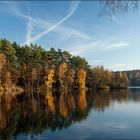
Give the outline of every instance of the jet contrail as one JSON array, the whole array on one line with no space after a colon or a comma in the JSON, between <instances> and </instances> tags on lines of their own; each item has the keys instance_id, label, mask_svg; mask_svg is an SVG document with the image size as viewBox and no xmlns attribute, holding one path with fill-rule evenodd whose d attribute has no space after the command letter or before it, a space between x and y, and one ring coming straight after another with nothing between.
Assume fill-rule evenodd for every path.
<instances>
[{"instance_id":1,"label":"jet contrail","mask_svg":"<svg viewBox=\"0 0 140 140\"><path fill-rule=\"evenodd\" d=\"M39 39L45 35L53 30L65 21L74 14L78 7L80 3L80 1L72 1L69 9L68 12L67 16L66 16L57 23L49 28L50 29L47 29L40 33L32 37L28 40L25 40L27 41L23 44L28 44L29 42L33 42Z\"/></svg>"},{"instance_id":2,"label":"jet contrail","mask_svg":"<svg viewBox=\"0 0 140 140\"><path fill-rule=\"evenodd\" d=\"M32 24L31 11L31 6L29 2L28 5L28 15L27 28L27 32L26 37L27 43L25 44L30 45L31 41L31 36L33 28Z\"/></svg>"}]
</instances>

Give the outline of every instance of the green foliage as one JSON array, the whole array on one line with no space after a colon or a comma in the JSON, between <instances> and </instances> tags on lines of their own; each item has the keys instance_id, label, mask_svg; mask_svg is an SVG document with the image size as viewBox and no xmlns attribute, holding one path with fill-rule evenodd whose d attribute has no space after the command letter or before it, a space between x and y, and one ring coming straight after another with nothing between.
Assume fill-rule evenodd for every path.
<instances>
[{"instance_id":1,"label":"green foliage","mask_svg":"<svg viewBox=\"0 0 140 140\"><path fill-rule=\"evenodd\" d=\"M80 57L81 56L72 56L72 58L70 58L70 62L69 62L71 66L72 67L76 69L84 69L89 70L90 69L90 65L88 63L85 59Z\"/></svg>"},{"instance_id":2,"label":"green foliage","mask_svg":"<svg viewBox=\"0 0 140 140\"><path fill-rule=\"evenodd\" d=\"M15 71L16 73L19 66L17 59L16 52L15 48L13 46L8 40L4 39L0 39L0 53L2 53L6 55L7 61L7 65L9 70L15 73Z\"/></svg>"},{"instance_id":3,"label":"green foliage","mask_svg":"<svg viewBox=\"0 0 140 140\"><path fill-rule=\"evenodd\" d=\"M54 71L53 81L54 80L51 84L52 90L54 87L56 88L73 86L73 88L77 88L78 85L79 87L79 82L78 75L81 70L85 71L85 75L86 75L84 78L83 85L89 88L94 88L92 87L101 88L123 88L127 87L129 82L126 74L122 73L123 74L113 73L107 70L102 66L101 67L97 66L92 69L91 67L85 59L80 57L81 56L74 56L70 54L70 53L66 51L62 51L61 49L56 50L53 48L47 51L43 48L40 46L35 44L34 46L33 44L22 46L18 45L16 42L12 43L5 39L0 39L0 53L5 55L6 57L6 66L4 70L3 70L5 77L6 77L6 72L10 74L11 81L8 83L14 83L24 87L26 89L37 89L44 84L45 86L46 80L45 82L44 78L51 68L53 67ZM7 78L3 79L3 81L7 81L8 77Z\"/></svg>"}]
</instances>

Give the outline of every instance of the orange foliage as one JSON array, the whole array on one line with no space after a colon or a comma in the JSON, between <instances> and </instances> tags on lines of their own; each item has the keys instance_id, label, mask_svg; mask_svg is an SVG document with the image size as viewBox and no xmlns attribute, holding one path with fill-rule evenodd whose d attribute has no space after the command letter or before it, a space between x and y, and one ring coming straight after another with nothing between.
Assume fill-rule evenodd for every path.
<instances>
[{"instance_id":1,"label":"orange foliage","mask_svg":"<svg viewBox=\"0 0 140 140\"><path fill-rule=\"evenodd\" d=\"M80 69L78 72L78 81L80 88L81 89L85 89L86 75L87 75L85 70L84 69Z\"/></svg>"},{"instance_id":2,"label":"orange foliage","mask_svg":"<svg viewBox=\"0 0 140 140\"><path fill-rule=\"evenodd\" d=\"M45 80L45 85L47 89L52 89L52 85L54 81L53 79L54 75L54 71L55 70L51 69L49 70L48 71L47 76L45 78L46 82ZM46 81L46 79L47 79L47 80Z\"/></svg>"}]
</instances>

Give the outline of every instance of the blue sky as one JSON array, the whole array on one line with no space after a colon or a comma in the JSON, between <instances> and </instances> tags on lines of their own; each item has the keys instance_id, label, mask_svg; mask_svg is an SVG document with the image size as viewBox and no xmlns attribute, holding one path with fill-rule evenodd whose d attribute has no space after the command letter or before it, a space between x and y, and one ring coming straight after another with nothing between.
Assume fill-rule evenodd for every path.
<instances>
[{"instance_id":1,"label":"blue sky","mask_svg":"<svg viewBox=\"0 0 140 140\"><path fill-rule=\"evenodd\" d=\"M103 65L107 68L111 70L123 70L140 69L140 45L139 47L140 41L139 37L140 35L140 10L133 13L128 13L124 15L119 15L112 17L112 21L106 17L99 17L99 14L102 8L101 2L97 1L51 1L24 1L21 2L17 1L11 1L7 2L1 1L0 4L0 38L6 38L11 41L15 41L22 45L31 43L36 43L41 45L47 50L51 47L58 49L66 50L70 52L74 55L79 55L82 57L86 58L90 65L94 66L97 65Z\"/></svg>"}]
</instances>

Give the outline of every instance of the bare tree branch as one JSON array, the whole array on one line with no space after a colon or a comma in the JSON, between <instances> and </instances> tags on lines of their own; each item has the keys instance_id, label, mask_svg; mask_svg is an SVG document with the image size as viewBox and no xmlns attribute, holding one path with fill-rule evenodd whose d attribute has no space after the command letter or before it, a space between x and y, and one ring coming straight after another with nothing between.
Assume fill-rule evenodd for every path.
<instances>
[{"instance_id":1,"label":"bare tree branch","mask_svg":"<svg viewBox=\"0 0 140 140\"><path fill-rule=\"evenodd\" d=\"M133 12L138 9L138 4L140 3L136 0L102 0L101 3L103 6L102 10L99 15L101 16L104 15L111 18L112 16L116 16L118 14L124 14L128 12L129 11L133 11Z\"/></svg>"}]
</instances>

